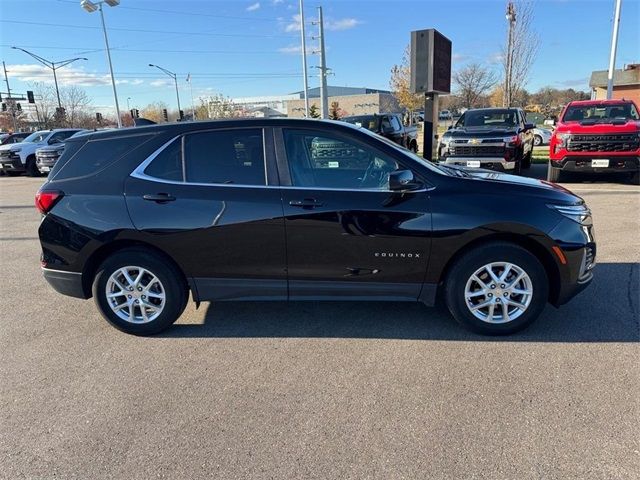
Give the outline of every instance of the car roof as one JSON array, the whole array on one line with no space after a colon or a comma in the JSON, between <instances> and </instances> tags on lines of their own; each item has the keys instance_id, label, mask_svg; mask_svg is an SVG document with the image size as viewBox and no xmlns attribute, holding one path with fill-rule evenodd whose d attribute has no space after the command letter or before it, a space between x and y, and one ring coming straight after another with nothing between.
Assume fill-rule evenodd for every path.
<instances>
[{"instance_id":1,"label":"car roof","mask_svg":"<svg viewBox=\"0 0 640 480\"><path fill-rule=\"evenodd\" d=\"M572 101L567 105L576 105L585 106L594 105L609 104L613 105L618 104L625 104L632 103L632 100L618 99L603 99L599 100L588 100Z\"/></svg>"}]
</instances>

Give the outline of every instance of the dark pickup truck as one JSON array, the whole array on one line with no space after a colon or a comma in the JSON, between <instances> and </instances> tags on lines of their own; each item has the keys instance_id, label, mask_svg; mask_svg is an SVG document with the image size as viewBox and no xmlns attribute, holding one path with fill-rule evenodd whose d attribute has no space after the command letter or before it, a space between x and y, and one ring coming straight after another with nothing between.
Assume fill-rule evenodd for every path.
<instances>
[{"instance_id":1,"label":"dark pickup truck","mask_svg":"<svg viewBox=\"0 0 640 480\"><path fill-rule=\"evenodd\" d=\"M533 131L534 125L526 122L526 116L524 110L517 108L487 108L481 109L467 110L453 126L443 134L438 147L439 160L443 163L471 168L485 168L514 173L520 173L521 169L530 167L533 148L534 136Z\"/></svg>"},{"instance_id":2,"label":"dark pickup truck","mask_svg":"<svg viewBox=\"0 0 640 480\"><path fill-rule=\"evenodd\" d=\"M412 126L404 126L401 114L386 113L382 114L363 115L344 117L342 120L355 125L363 127L372 132L380 135L391 140L415 153L418 149L417 140L417 128Z\"/></svg>"}]
</instances>

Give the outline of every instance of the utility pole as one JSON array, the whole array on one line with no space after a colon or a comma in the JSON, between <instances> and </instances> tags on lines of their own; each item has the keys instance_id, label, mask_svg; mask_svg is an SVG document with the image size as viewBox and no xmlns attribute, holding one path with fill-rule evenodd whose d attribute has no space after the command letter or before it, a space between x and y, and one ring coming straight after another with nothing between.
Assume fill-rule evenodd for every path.
<instances>
[{"instance_id":1,"label":"utility pole","mask_svg":"<svg viewBox=\"0 0 640 480\"><path fill-rule=\"evenodd\" d=\"M17 130L17 126L15 112L15 103L11 97L11 93L8 78L5 62L3 60L3 67L6 85L7 85L7 92L8 96L7 98L8 102L11 112L13 127L15 133Z\"/></svg>"},{"instance_id":2,"label":"utility pole","mask_svg":"<svg viewBox=\"0 0 640 480\"><path fill-rule=\"evenodd\" d=\"M516 13L514 3L510 1L507 6L507 10L505 16L509 23L508 34L507 56L506 60L507 64L504 89L503 94L503 106L507 107L511 106L512 96L512 90L511 92L512 82L511 78L512 76L513 50L513 32L516 21Z\"/></svg>"},{"instance_id":3,"label":"utility pole","mask_svg":"<svg viewBox=\"0 0 640 480\"><path fill-rule=\"evenodd\" d=\"M621 0L616 0L612 39L610 57L609 67L608 71L607 94L607 99L611 99L612 95L615 66L615 62L617 49L619 25L620 20L621 4Z\"/></svg>"},{"instance_id":4,"label":"utility pole","mask_svg":"<svg viewBox=\"0 0 640 480\"><path fill-rule=\"evenodd\" d=\"M305 111L305 117L309 117L308 83L307 65L306 50L305 23L304 18L304 13L303 0L299 0L300 18L301 37L301 41L303 72L304 97Z\"/></svg>"},{"instance_id":5,"label":"utility pole","mask_svg":"<svg viewBox=\"0 0 640 480\"><path fill-rule=\"evenodd\" d=\"M104 18L102 3L99 4L99 9L106 49L111 80L116 110L117 122L118 128L122 128L122 123L120 113L118 98L116 88L116 84L114 76L109 44L108 39Z\"/></svg>"},{"instance_id":6,"label":"utility pole","mask_svg":"<svg viewBox=\"0 0 640 480\"><path fill-rule=\"evenodd\" d=\"M327 119L329 110L328 106L327 87L327 71L325 53L324 33L323 24L323 16L322 7L318 7L319 46L320 62L320 86L321 108L321 119Z\"/></svg>"}]
</instances>

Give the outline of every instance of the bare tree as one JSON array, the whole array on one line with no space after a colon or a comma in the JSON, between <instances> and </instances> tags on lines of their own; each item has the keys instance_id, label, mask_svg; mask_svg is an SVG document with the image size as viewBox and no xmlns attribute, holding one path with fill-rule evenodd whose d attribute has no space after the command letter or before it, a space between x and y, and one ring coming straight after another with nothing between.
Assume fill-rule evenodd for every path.
<instances>
[{"instance_id":1,"label":"bare tree","mask_svg":"<svg viewBox=\"0 0 640 480\"><path fill-rule=\"evenodd\" d=\"M469 108L473 108L478 106L479 100L485 96L497 82L497 77L495 73L487 68L477 63L471 63L453 73L453 81L457 88L456 94L460 99L463 106Z\"/></svg>"},{"instance_id":2,"label":"bare tree","mask_svg":"<svg viewBox=\"0 0 640 480\"><path fill-rule=\"evenodd\" d=\"M424 104L424 95L420 94L414 94L410 92L410 48L408 45L404 51L401 64L392 66L391 72L390 87L399 104L410 112L423 108ZM410 118L414 117L410 114Z\"/></svg>"},{"instance_id":3,"label":"bare tree","mask_svg":"<svg viewBox=\"0 0 640 480\"><path fill-rule=\"evenodd\" d=\"M66 113L66 119L68 126L73 127L79 126L79 120L85 118L89 107L91 102L86 92L78 86L72 85L73 86L66 87L60 90L61 101Z\"/></svg>"},{"instance_id":4,"label":"bare tree","mask_svg":"<svg viewBox=\"0 0 640 480\"><path fill-rule=\"evenodd\" d=\"M55 90L52 85L42 82L35 82L30 85L34 92L35 102L35 107L37 110L37 119L42 128L51 128L55 126L55 112L57 105Z\"/></svg>"},{"instance_id":5,"label":"bare tree","mask_svg":"<svg viewBox=\"0 0 640 480\"><path fill-rule=\"evenodd\" d=\"M534 5L531 1L523 0L508 1L508 7L512 5L510 12L514 15L514 22L510 42L508 34L506 43L502 49L502 63L505 77L503 82L504 96L504 106L511 106L516 92L523 90L529 78L531 67L534 62L538 52L540 38L533 28L534 10Z\"/></svg>"}]
</instances>

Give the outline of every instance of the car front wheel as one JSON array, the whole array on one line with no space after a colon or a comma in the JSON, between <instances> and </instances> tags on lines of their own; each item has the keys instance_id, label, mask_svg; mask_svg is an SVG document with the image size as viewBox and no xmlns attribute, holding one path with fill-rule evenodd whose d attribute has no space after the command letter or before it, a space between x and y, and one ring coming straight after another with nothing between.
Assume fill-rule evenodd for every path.
<instances>
[{"instance_id":1,"label":"car front wheel","mask_svg":"<svg viewBox=\"0 0 640 480\"><path fill-rule=\"evenodd\" d=\"M93 285L93 294L96 304L104 318L113 326L125 332L137 335L148 335L160 332L175 322L183 312L188 298L188 291L182 274L170 263L151 252L144 249L130 249L117 252L106 259L98 269Z\"/></svg>"},{"instance_id":2,"label":"car front wheel","mask_svg":"<svg viewBox=\"0 0 640 480\"><path fill-rule=\"evenodd\" d=\"M445 296L447 305L454 318L473 331L489 335L502 335L514 333L527 327L539 316L546 304L548 296L548 280L545 270L537 258L528 251L514 244L500 242L483 246L470 251L458 259L450 271L445 286Z\"/></svg>"},{"instance_id":3,"label":"car front wheel","mask_svg":"<svg viewBox=\"0 0 640 480\"><path fill-rule=\"evenodd\" d=\"M540 146L543 144L543 140L541 136L539 135L535 135L534 138L534 145L536 146Z\"/></svg>"}]
</instances>

